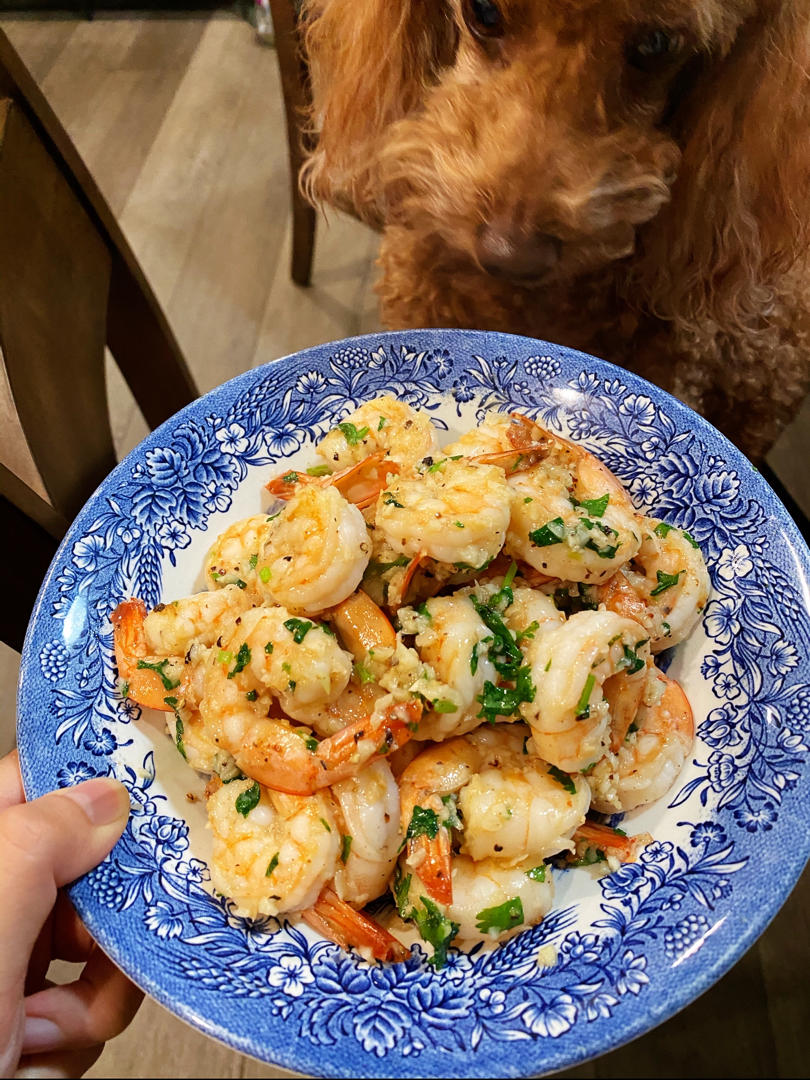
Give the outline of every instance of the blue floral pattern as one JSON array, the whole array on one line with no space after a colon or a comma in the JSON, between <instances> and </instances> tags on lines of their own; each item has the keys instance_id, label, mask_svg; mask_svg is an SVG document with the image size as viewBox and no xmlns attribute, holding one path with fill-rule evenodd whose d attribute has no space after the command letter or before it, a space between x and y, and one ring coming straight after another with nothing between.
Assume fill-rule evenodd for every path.
<instances>
[{"instance_id":1,"label":"blue floral pattern","mask_svg":"<svg viewBox=\"0 0 810 1080\"><path fill-rule=\"evenodd\" d=\"M75 522L48 576L24 655L19 732L26 788L30 795L113 772L129 786L133 811L126 833L109 858L72 890L81 913L104 947L162 1002L249 1053L295 1068L336 1075L502 1075L560 1068L619 1044L688 1002L747 947L798 876L807 851L795 850L807 799L807 754L810 735L809 623L806 604L807 552L771 493L729 443L667 395L592 358L540 343L501 335L428 331L363 338L313 350L246 374L197 402L152 435L108 479ZM694 688L698 739L682 785L656 817L655 838L638 861L597 880L584 871L554 871L561 903L542 923L494 950L453 951L447 968L435 973L417 945L406 963L374 967L296 927L270 918L251 923L235 915L228 901L212 895L198 840L164 781L186 765L165 755L168 742L140 722L140 710L117 693L108 614L118 601L134 594L156 604L167 575L198 572L190 551L218 515L231 510L241 489L257 488L365 399L388 392L430 411L439 427L468 427L488 409L525 411L597 452L627 485L638 506L688 530L708 558L714 592L703 616L703 638L685 673ZM757 886L753 853L787 835L794 848L755 918L731 933L730 915ZM503 1054L506 1043L523 1045L519 1067Z\"/></svg>"}]
</instances>

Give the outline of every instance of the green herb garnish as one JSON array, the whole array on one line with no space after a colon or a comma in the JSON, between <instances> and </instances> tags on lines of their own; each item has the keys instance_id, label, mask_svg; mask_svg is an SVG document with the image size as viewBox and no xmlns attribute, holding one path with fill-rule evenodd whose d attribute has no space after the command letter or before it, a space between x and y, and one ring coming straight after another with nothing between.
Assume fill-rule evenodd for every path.
<instances>
[{"instance_id":1,"label":"green herb garnish","mask_svg":"<svg viewBox=\"0 0 810 1080\"><path fill-rule=\"evenodd\" d=\"M307 475L314 477L322 477L330 474L330 470L329 466L325 464L308 467L307 470Z\"/></svg>"},{"instance_id":2,"label":"green herb garnish","mask_svg":"<svg viewBox=\"0 0 810 1080\"><path fill-rule=\"evenodd\" d=\"M340 857L341 861L345 865L349 857L352 844L353 836L344 834L342 837L342 845Z\"/></svg>"},{"instance_id":3,"label":"green herb garnish","mask_svg":"<svg viewBox=\"0 0 810 1080\"><path fill-rule=\"evenodd\" d=\"M544 882L546 878L546 865L542 862L541 864L527 871L526 872L526 876L532 880L538 882Z\"/></svg>"},{"instance_id":4,"label":"green herb garnish","mask_svg":"<svg viewBox=\"0 0 810 1080\"><path fill-rule=\"evenodd\" d=\"M566 773L553 765L549 765L548 770L548 774L570 794L576 794L576 786L572 778Z\"/></svg>"},{"instance_id":5,"label":"green herb garnish","mask_svg":"<svg viewBox=\"0 0 810 1080\"><path fill-rule=\"evenodd\" d=\"M429 962L439 971L447 962L447 950L459 930L459 924L451 921L444 916L436 904L427 897L421 896L420 900L425 909L422 913L414 907L409 916L414 921L421 936L425 941L433 946L434 953Z\"/></svg>"},{"instance_id":6,"label":"green herb garnish","mask_svg":"<svg viewBox=\"0 0 810 1080\"><path fill-rule=\"evenodd\" d=\"M595 677L591 672L587 677L583 690L578 703L575 715L577 719L581 719L588 718L590 714L590 707L589 702L591 693L595 684Z\"/></svg>"},{"instance_id":7,"label":"green herb garnish","mask_svg":"<svg viewBox=\"0 0 810 1080\"><path fill-rule=\"evenodd\" d=\"M554 545L561 542L566 538L567 530L562 518L559 517L550 521L543 526L529 533L529 539L536 546L541 547Z\"/></svg>"},{"instance_id":8,"label":"green herb garnish","mask_svg":"<svg viewBox=\"0 0 810 1080\"><path fill-rule=\"evenodd\" d=\"M398 508L404 508L403 504L397 501L397 500L391 492L383 492L383 505L392 505Z\"/></svg>"},{"instance_id":9,"label":"green herb garnish","mask_svg":"<svg viewBox=\"0 0 810 1080\"><path fill-rule=\"evenodd\" d=\"M143 660L138 660L137 665L137 669L146 669L155 671L159 676L166 690L171 690L180 685L180 680L173 680L166 675L165 668L169 663L169 659L167 658L159 662L153 663Z\"/></svg>"},{"instance_id":10,"label":"green herb garnish","mask_svg":"<svg viewBox=\"0 0 810 1080\"><path fill-rule=\"evenodd\" d=\"M265 877L270 877L278 865L279 861L279 852L275 853L270 862L265 873Z\"/></svg>"},{"instance_id":11,"label":"green herb garnish","mask_svg":"<svg viewBox=\"0 0 810 1080\"><path fill-rule=\"evenodd\" d=\"M434 839L438 833L439 823L437 815L434 811L428 808L423 808L417 805L414 809L406 834L406 839L412 839L424 834L430 839Z\"/></svg>"},{"instance_id":12,"label":"green herb garnish","mask_svg":"<svg viewBox=\"0 0 810 1080\"><path fill-rule=\"evenodd\" d=\"M284 622L284 626L288 629L293 636L293 639L296 644L300 644L304 639L306 635L313 627L314 623L296 618L290 618Z\"/></svg>"},{"instance_id":13,"label":"green herb garnish","mask_svg":"<svg viewBox=\"0 0 810 1080\"><path fill-rule=\"evenodd\" d=\"M344 422L337 425L338 429L342 432L347 442L351 446L355 446L365 438L369 433L369 426L364 426L359 429L353 424L349 422Z\"/></svg>"},{"instance_id":14,"label":"green herb garnish","mask_svg":"<svg viewBox=\"0 0 810 1080\"><path fill-rule=\"evenodd\" d=\"M609 493L606 493L598 499L580 501L572 500L576 506L582 507L590 516L599 518L603 516L609 503Z\"/></svg>"},{"instance_id":15,"label":"green herb garnish","mask_svg":"<svg viewBox=\"0 0 810 1080\"><path fill-rule=\"evenodd\" d=\"M240 647L236 655L236 662L232 671L228 672L227 678L232 679L244 669L251 659L251 650L245 641Z\"/></svg>"},{"instance_id":16,"label":"green herb garnish","mask_svg":"<svg viewBox=\"0 0 810 1080\"><path fill-rule=\"evenodd\" d=\"M524 912L520 897L515 897L500 905L485 909L479 912L476 917L476 927L482 933L487 933L492 930L506 931L524 923Z\"/></svg>"},{"instance_id":17,"label":"green herb garnish","mask_svg":"<svg viewBox=\"0 0 810 1080\"><path fill-rule=\"evenodd\" d=\"M678 583L680 577L685 571L681 570L672 575L659 570L656 573L658 585L650 591L650 596L657 596Z\"/></svg>"},{"instance_id":18,"label":"green herb garnish","mask_svg":"<svg viewBox=\"0 0 810 1080\"><path fill-rule=\"evenodd\" d=\"M459 710L456 704L448 699L437 699L432 702L432 709L439 713L453 713Z\"/></svg>"},{"instance_id":19,"label":"green herb garnish","mask_svg":"<svg viewBox=\"0 0 810 1080\"><path fill-rule=\"evenodd\" d=\"M260 785L256 781L250 787L242 791L237 797L235 801L235 806L238 813L245 817L253 810L260 801L261 793Z\"/></svg>"}]
</instances>

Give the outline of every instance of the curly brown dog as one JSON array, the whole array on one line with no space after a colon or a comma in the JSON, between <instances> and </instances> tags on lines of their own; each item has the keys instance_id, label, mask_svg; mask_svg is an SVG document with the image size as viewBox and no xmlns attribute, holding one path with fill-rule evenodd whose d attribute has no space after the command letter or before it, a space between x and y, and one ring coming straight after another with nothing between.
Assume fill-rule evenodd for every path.
<instances>
[{"instance_id":1,"label":"curly brown dog","mask_svg":"<svg viewBox=\"0 0 810 1080\"><path fill-rule=\"evenodd\" d=\"M761 458L799 405L810 377L810 77L810 2L799 0L308 0L304 4L306 43L314 74L317 147L303 169L304 188L313 200L344 207L382 230L382 319L388 327L461 326L524 333L582 349L627 367L668 389L710 419L753 458Z\"/></svg>"}]
</instances>

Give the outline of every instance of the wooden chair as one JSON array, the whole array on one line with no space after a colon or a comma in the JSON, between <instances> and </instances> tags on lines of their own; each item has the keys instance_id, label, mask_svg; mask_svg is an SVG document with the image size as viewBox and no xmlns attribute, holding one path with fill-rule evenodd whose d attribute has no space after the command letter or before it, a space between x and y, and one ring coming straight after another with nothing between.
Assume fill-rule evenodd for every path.
<instances>
[{"instance_id":1,"label":"wooden chair","mask_svg":"<svg viewBox=\"0 0 810 1080\"><path fill-rule=\"evenodd\" d=\"M5 581L0 612L0 638L18 650L44 571L70 521L116 461L109 420L104 371L105 346L109 347L149 426L155 427L197 396L197 389L172 332L130 248L105 201L67 135L4 33L0 30L0 351L17 418L46 494L47 502L4 464L0 468L0 549Z\"/></svg>"},{"instance_id":2,"label":"wooden chair","mask_svg":"<svg viewBox=\"0 0 810 1080\"><path fill-rule=\"evenodd\" d=\"M298 177L305 155L311 144L311 134L305 130L304 118L312 102L309 68L301 45L295 0L269 0L274 29L275 43L284 99L291 183L291 200L293 231L291 275L294 282L305 287L310 284L316 225L316 212L303 196L299 188Z\"/></svg>"}]
</instances>

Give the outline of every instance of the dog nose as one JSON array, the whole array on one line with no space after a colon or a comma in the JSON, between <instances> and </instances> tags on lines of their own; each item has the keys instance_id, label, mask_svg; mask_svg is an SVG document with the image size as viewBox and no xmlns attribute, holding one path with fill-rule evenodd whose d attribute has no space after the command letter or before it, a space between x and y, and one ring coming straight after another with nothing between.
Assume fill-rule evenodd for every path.
<instances>
[{"instance_id":1,"label":"dog nose","mask_svg":"<svg viewBox=\"0 0 810 1080\"><path fill-rule=\"evenodd\" d=\"M542 233L518 231L504 223L495 221L483 224L479 227L476 239L476 254L484 270L493 276L526 279L536 278L554 267L560 258L561 242L557 237Z\"/></svg>"}]
</instances>

